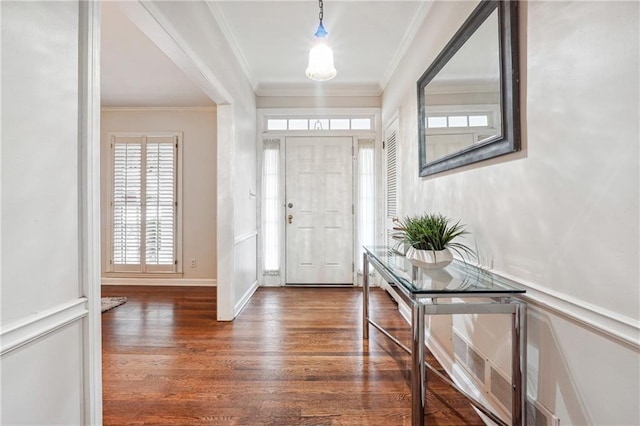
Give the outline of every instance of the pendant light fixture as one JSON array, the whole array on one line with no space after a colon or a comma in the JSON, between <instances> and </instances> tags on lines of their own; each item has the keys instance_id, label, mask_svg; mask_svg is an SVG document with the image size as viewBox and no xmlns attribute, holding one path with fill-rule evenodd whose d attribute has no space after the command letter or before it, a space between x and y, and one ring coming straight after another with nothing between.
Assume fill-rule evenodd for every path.
<instances>
[{"instance_id":1,"label":"pendant light fixture","mask_svg":"<svg viewBox=\"0 0 640 426\"><path fill-rule=\"evenodd\" d=\"M321 81L325 81L330 80L336 76L337 72L334 66L333 55L332 50L327 43L326 37L328 33L323 26L323 0L319 0L319 24L315 36L316 37L315 44L310 51L309 56L309 62L306 71L306 76L312 80Z\"/></svg>"}]
</instances>

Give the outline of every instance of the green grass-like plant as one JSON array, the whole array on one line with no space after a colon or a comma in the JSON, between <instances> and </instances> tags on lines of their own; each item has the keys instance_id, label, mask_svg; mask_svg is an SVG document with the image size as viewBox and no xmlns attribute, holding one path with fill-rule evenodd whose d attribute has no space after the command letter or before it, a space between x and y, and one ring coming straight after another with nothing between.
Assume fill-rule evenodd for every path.
<instances>
[{"instance_id":1,"label":"green grass-like plant","mask_svg":"<svg viewBox=\"0 0 640 426\"><path fill-rule=\"evenodd\" d=\"M394 236L399 242L408 244L418 250L424 250L439 251L448 248L452 250L464 258L464 255L474 256L474 251L464 244L453 240L461 236L469 234L465 229L465 225L455 222L441 214L422 214L424 215L408 216L401 220L397 220L394 229L397 231Z\"/></svg>"}]
</instances>

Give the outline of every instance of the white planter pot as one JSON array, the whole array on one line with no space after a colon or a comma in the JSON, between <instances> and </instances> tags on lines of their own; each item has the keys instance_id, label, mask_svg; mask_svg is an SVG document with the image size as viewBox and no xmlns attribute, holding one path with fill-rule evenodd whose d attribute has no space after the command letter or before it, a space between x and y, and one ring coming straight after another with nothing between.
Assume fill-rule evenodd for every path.
<instances>
[{"instance_id":1,"label":"white planter pot","mask_svg":"<svg viewBox=\"0 0 640 426\"><path fill-rule=\"evenodd\" d=\"M424 250L418 250L410 247L407 252L406 257L412 264L424 269L440 269L445 267L451 263L453 259L453 256L450 250L446 248L440 251Z\"/></svg>"}]
</instances>

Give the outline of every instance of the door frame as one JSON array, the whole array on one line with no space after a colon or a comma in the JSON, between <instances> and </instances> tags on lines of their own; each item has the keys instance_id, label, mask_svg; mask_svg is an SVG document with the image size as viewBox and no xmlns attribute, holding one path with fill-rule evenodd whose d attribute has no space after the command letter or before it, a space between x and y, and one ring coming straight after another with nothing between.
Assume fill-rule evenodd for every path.
<instances>
[{"instance_id":1,"label":"door frame","mask_svg":"<svg viewBox=\"0 0 640 426\"><path fill-rule=\"evenodd\" d=\"M285 214L280 214L279 251L279 271L272 273L265 273L263 248L264 238L262 202L263 190L262 168L263 160L263 144L265 140L280 140L279 155L279 204L284 207L285 197L286 137L351 137L353 149L352 188L354 208L357 213L358 206L357 191L358 149L358 139L374 139L377 153L381 147L380 128L380 108L366 108L259 108L257 126L257 166L258 233L257 261L258 265L258 281L260 286L286 286L286 236L285 231L286 223ZM297 117L329 116L333 118L373 117L373 130L327 130L320 133L316 131L268 131L266 125L268 118L296 118ZM354 213L353 226L353 253L354 265L357 252L357 230L358 218ZM353 267L352 280L353 286L358 284L357 268Z\"/></svg>"},{"instance_id":2,"label":"door frame","mask_svg":"<svg viewBox=\"0 0 640 426\"><path fill-rule=\"evenodd\" d=\"M282 169L284 173L282 177L284 184L284 190L283 194L284 200L283 204L287 202L286 171L288 166L286 157L287 143L287 139L306 139L339 138L350 139L351 149L351 193L352 207L351 222L352 260L351 283L353 286L356 282L356 274L355 261L357 230L356 226L357 180L357 138L349 136L332 136L325 134L316 134L306 136L295 136L289 135L284 138L284 144L280 146L284 153L284 161ZM284 251L282 275L284 281L283 285L288 285L288 279L287 274L288 266L288 242L286 216L287 209L285 205L284 212L281 218L283 223L284 238L282 251ZM320 286L335 286L338 284L316 284ZM301 284L304 285L313 286L313 284ZM294 283L290 285L298 285Z\"/></svg>"},{"instance_id":3,"label":"door frame","mask_svg":"<svg viewBox=\"0 0 640 426\"><path fill-rule=\"evenodd\" d=\"M99 2L89 1L79 1L79 8L79 105L78 130L80 151L78 159L81 185L79 189L80 211L79 222L81 252L85 254L80 258L80 268L79 273L82 293L87 301L87 314L83 320L83 335L82 339L83 355L83 417L86 424L102 424L102 372L101 265L100 258L101 254L100 177L100 55L101 7Z\"/></svg>"}]
</instances>

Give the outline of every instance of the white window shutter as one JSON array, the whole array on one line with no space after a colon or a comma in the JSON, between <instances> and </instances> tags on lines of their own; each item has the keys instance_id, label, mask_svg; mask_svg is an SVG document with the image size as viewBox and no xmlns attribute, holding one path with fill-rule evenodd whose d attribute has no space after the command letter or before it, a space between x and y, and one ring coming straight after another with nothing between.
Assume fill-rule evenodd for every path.
<instances>
[{"instance_id":1,"label":"white window shutter","mask_svg":"<svg viewBox=\"0 0 640 426\"><path fill-rule=\"evenodd\" d=\"M393 232L393 219L398 216L398 196L397 173L397 128L393 128L388 131L385 139L386 161L386 234L387 246L392 247L396 244L392 237Z\"/></svg>"},{"instance_id":2,"label":"white window shutter","mask_svg":"<svg viewBox=\"0 0 640 426\"><path fill-rule=\"evenodd\" d=\"M145 203L146 207L145 236L145 265L173 265L175 261L176 209L176 151L175 142L171 140L160 141L149 138L146 144L146 188Z\"/></svg>"},{"instance_id":3,"label":"white window shutter","mask_svg":"<svg viewBox=\"0 0 640 426\"><path fill-rule=\"evenodd\" d=\"M139 264L141 251L142 213L142 142L119 142L115 141L113 145L113 197L112 201L113 217L113 265Z\"/></svg>"},{"instance_id":4,"label":"white window shutter","mask_svg":"<svg viewBox=\"0 0 640 426\"><path fill-rule=\"evenodd\" d=\"M177 178L178 136L118 136L112 138L112 253L111 272L175 272L177 268L177 209Z\"/></svg>"}]
</instances>

